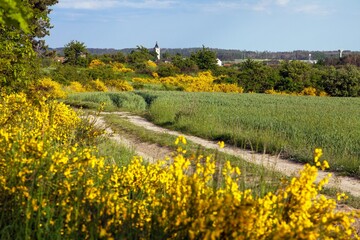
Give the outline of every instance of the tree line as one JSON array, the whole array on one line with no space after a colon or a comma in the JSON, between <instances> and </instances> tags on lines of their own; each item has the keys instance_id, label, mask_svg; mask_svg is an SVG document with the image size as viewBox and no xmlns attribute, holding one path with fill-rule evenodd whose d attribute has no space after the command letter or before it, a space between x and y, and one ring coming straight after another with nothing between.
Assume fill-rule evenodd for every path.
<instances>
[{"instance_id":1,"label":"tree line","mask_svg":"<svg viewBox=\"0 0 360 240\"><path fill-rule=\"evenodd\" d=\"M161 61L157 61L157 68L151 67L146 63L150 60L156 61L156 57L155 52L142 46L139 46L126 55L120 51L99 55L93 55L88 52L84 43L73 41L64 47L64 52L66 60L65 65L75 65L85 67L94 59L98 59L104 63L116 62L124 64L131 68L138 74L142 74L143 77L152 77L154 72L160 77L165 77L174 76L178 74L186 74L193 75L201 71L211 70L216 77L219 83L234 83L241 87L247 92L252 92L263 93L269 90L288 93L299 93L307 88L313 88L320 92L326 92L329 96L350 97L355 97L360 96L360 68L358 67L359 59L357 55L348 55L341 58L329 58L319 61L315 64L311 64L305 61L300 61L296 60L290 61L286 60L274 65L270 65L265 62L256 60L248 59L239 63L226 66L217 66L217 53L211 49L204 46L193 52L187 57L178 53L174 54L166 53L163 56ZM95 78L106 79L114 78L109 67L105 67L88 70L88 74Z\"/></svg>"},{"instance_id":2,"label":"tree line","mask_svg":"<svg viewBox=\"0 0 360 240\"><path fill-rule=\"evenodd\" d=\"M126 49L126 53L110 49L106 54L92 54L82 42L72 41L64 46L62 50L66 60L62 63L53 62L56 52L48 49L42 38L48 34L51 27L48 15L51 11L50 7L58 2L55 0L0 0L1 6L4 11L0 11L0 86L2 91L23 91L33 82L45 75L49 75L53 78L65 84L70 81L78 78L87 79L108 79L116 77L125 77L118 73L114 77L114 71L105 64L110 63L119 63L133 70L135 74L145 77L151 77L155 75L161 77L174 76L178 74L186 74L193 75L201 71L211 70L219 83L235 83L247 92L256 92L263 93L270 89L275 91L292 92L299 92L306 88L311 87L325 92L331 96L356 97L360 95L360 55L355 52L345 52L342 58L337 57L338 52L317 52L326 56L314 64L286 58L295 53L296 59L305 57L310 53L306 51L297 51L290 53L276 53L279 59L285 59L278 64L270 65L264 62L252 59L271 58L276 56L269 52L258 52L212 49L206 47L187 49L176 49L172 51L163 49L162 60L158 61L155 68L146 63L150 60L156 62L156 56L153 51L142 46L132 49ZM237 54L245 54L243 61L226 67L217 65L217 58L225 58L226 53L233 58ZM87 68L93 59L98 59L104 63L104 67L93 69ZM317 55L312 51L312 56ZM48 68L51 64L52 70Z\"/></svg>"}]
</instances>

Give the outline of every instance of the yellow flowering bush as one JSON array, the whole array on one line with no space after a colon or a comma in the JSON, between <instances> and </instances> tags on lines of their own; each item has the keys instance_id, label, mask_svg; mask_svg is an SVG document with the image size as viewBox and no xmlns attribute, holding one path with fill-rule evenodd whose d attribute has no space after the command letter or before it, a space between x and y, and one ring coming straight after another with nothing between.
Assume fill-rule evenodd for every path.
<instances>
[{"instance_id":1,"label":"yellow flowering bush","mask_svg":"<svg viewBox=\"0 0 360 240\"><path fill-rule=\"evenodd\" d=\"M74 132L78 125L84 125L70 108L59 103L42 101L36 104L30 101L22 94L2 96L0 103L0 225L1 235L19 239L212 239L359 239L352 225L354 218L359 216L358 212L343 212L335 210L337 201L318 194L328 179L315 182L318 171L317 167L324 169L328 167L328 162L320 160L322 153L321 148L314 151L314 166L307 164L298 176L284 182L282 187L274 193L269 193L263 197L255 197L250 190L240 191L238 182L241 171L226 161L221 167L213 155L185 157L184 145L188 141L181 135L175 141L178 147L177 151L169 157L152 164L143 164L141 157L135 157L128 166L119 166L106 162L104 158L95 156L96 148L79 145L74 139ZM224 142L219 142L219 148L224 147ZM341 200L345 196L341 194L337 197Z\"/></svg>"},{"instance_id":2,"label":"yellow flowering bush","mask_svg":"<svg viewBox=\"0 0 360 240\"><path fill-rule=\"evenodd\" d=\"M91 69L99 67L105 66L105 62L104 64L101 60L97 59L95 59L91 61L89 65L90 70Z\"/></svg>"},{"instance_id":3,"label":"yellow flowering bush","mask_svg":"<svg viewBox=\"0 0 360 240\"><path fill-rule=\"evenodd\" d=\"M69 83L71 84L68 86L68 90L71 92L86 92L86 89L81 83L74 81Z\"/></svg>"},{"instance_id":4,"label":"yellow flowering bush","mask_svg":"<svg viewBox=\"0 0 360 240\"><path fill-rule=\"evenodd\" d=\"M304 88L299 94L300 95L317 96L317 92L316 88L312 87L308 87Z\"/></svg>"},{"instance_id":5,"label":"yellow flowering bush","mask_svg":"<svg viewBox=\"0 0 360 240\"><path fill-rule=\"evenodd\" d=\"M31 89L32 93L37 96L42 96L47 98L51 98L55 99L60 98L66 98L66 94L64 90L62 88L61 84L52 80L51 78L41 78Z\"/></svg>"},{"instance_id":6,"label":"yellow flowering bush","mask_svg":"<svg viewBox=\"0 0 360 240\"><path fill-rule=\"evenodd\" d=\"M98 79L97 80L93 80L88 83L87 89L90 91L96 91L103 92L107 92L108 90L105 84L105 83Z\"/></svg>"},{"instance_id":7,"label":"yellow flowering bush","mask_svg":"<svg viewBox=\"0 0 360 240\"><path fill-rule=\"evenodd\" d=\"M149 60L146 62L148 67L152 68L156 68L157 66L158 65L154 62L150 60Z\"/></svg>"},{"instance_id":8,"label":"yellow flowering bush","mask_svg":"<svg viewBox=\"0 0 360 240\"><path fill-rule=\"evenodd\" d=\"M323 91L318 91L316 88L312 87L306 87L299 93L293 92L289 93L284 91L277 91L273 89L269 89L264 92L267 94L286 95L299 96L327 96L327 93Z\"/></svg>"},{"instance_id":9,"label":"yellow flowering bush","mask_svg":"<svg viewBox=\"0 0 360 240\"><path fill-rule=\"evenodd\" d=\"M214 82L215 78L210 71L201 72L196 76L191 76L182 74L174 76L158 78L156 75L154 78L133 78L133 82L144 83L158 83L167 85L171 86L180 87L188 92L231 92L242 93L243 89L235 84L215 84Z\"/></svg>"},{"instance_id":10,"label":"yellow flowering bush","mask_svg":"<svg viewBox=\"0 0 360 240\"><path fill-rule=\"evenodd\" d=\"M116 62L111 64L112 68L112 69L114 72L125 73L130 73L134 72L134 70L130 68L125 67L123 64Z\"/></svg>"},{"instance_id":11,"label":"yellow flowering bush","mask_svg":"<svg viewBox=\"0 0 360 240\"><path fill-rule=\"evenodd\" d=\"M132 91L134 90L132 86L133 85L130 85L127 81L123 80L111 80L107 82L107 85L110 87L114 87L116 90L121 91Z\"/></svg>"}]
</instances>

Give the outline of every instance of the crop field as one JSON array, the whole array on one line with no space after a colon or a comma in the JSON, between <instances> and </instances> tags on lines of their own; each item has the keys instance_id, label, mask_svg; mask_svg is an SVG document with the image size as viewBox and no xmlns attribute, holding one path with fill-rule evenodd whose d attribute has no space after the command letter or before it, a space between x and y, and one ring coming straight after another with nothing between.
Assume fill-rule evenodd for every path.
<instances>
[{"instance_id":1,"label":"crop field","mask_svg":"<svg viewBox=\"0 0 360 240\"><path fill-rule=\"evenodd\" d=\"M301 162L309 162L312 158L312 153L315 148L320 147L324 149L325 157L329 162L333 170L354 176L359 176L360 152L360 99L354 98L342 98L266 95L260 94L188 93L180 92L141 92L141 94L149 104L149 114L152 121L158 124L210 139L224 141L229 144L251 149L255 151L272 153Z\"/></svg>"}]
</instances>

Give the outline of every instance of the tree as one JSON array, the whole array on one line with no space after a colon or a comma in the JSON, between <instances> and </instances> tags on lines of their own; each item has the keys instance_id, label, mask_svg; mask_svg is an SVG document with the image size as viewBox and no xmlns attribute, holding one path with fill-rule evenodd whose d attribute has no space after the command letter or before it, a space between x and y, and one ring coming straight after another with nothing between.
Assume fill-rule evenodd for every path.
<instances>
[{"instance_id":1,"label":"tree","mask_svg":"<svg viewBox=\"0 0 360 240\"><path fill-rule=\"evenodd\" d=\"M238 80L238 84L244 88L246 92L258 92L262 93L269 89L274 88L275 84L278 80L278 76L274 69L260 62L248 59L246 61L240 64L239 69Z\"/></svg>"},{"instance_id":2,"label":"tree","mask_svg":"<svg viewBox=\"0 0 360 240\"><path fill-rule=\"evenodd\" d=\"M347 97L356 97L360 96L360 70L356 66L352 65L345 65L347 66L342 66L338 68L331 66L327 69L326 73L323 77L322 85L325 91L332 96Z\"/></svg>"},{"instance_id":3,"label":"tree","mask_svg":"<svg viewBox=\"0 0 360 240\"><path fill-rule=\"evenodd\" d=\"M298 61L285 61L287 62L282 62L279 69L280 81L276 84L275 88L276 90L294 92L298 92L302 91L305 87L311 86L311 78L310 80L311 74L311 66L310 64Z\"/></svg>"},{"instance_id":4,"label":"tree","mask_svg":"<svg viewBox=\"0 0 360 240\"><path fill-rule=\"evenodd\" d=\"M196 63L200 70L214 70L217 66L217 62L216 53L210 50L203 45L203 48L200 50L196 52L191 54L190 59L194 61Z\"/></svg>"},{"instance_id":5,"label":"tree","mask_svg":"<svg viewBox=\"0 0 360 240\"><path fill-rule=\"evenodd\" d=\"M30 36L34 49L39 55L47 50L47 48L45 41L41 39L50 34L49 29L53 28L50 23L50 19L48 15L50 14L51 10L49 7L55 5L59 0L28 0L33 10L33 16L30 21L31 29L32 34Z\"/></svg>"},{"instance_id":6,"label":"tree","mask_svg":"<svg viewBox=\"0 0 360 240\"><path fill-rule=\"evenodd\" d=\"M177 68L183 73L187 73L196 72L198 71L198 67L194 61L189 58L185 58L179 54L176 54L172 59L172 64Z\"/></svg>"},{"instance_id":7,"label":"tree","mask_svg":"<svg viewBox=\"0 0 360 240\"><path fill-rule=\"evenodd\" d=\"M137 49L133 50L127 57L127 61L132 64L141 64L146 62L149 60L155 60L155 55L149 51L150 50L142 46L137 46Z\"/></svg>"},{"instance_id":8,"label":"tree","mask_svg":"<svg viewBox=\"0 0 360 240\"><path fill-rule=\"evenodd\" d=\"M6 27L4 26L13 27L17 29L20 29L26 33L30 33L29 25L29 21L33 14L32 9L31 9L29 4L27 4L20 0L1 0L0 3L0 24L1 28Z\"/></svg>"},{"instance_id":9,"label":"tree","mask_svg":"<svg viewBox=\"0 0 360 240\"><path fill-rule=\"evenodd\" d=\"M87 64L87 55L88 53L86 47L83 42L75 41L74 40L64 46L64 55L66 60L65 61L66 64L81 66L84 66L84 68Z\"/></svg>"},{"instance_id":10,"label":"tree","mask_svg":"<svg viewBox=\"0 0 360 240\"><path fill-rule=\"evenodd\" d=\"M58 0L0 0L0 75L0 87L9 91L22 91L26 90L27 85L36 80L39 73L39 65L36 58L34 48L38 49L38 45L34 43L41 41L38 39L48 34L47 30L50 26L49 19L47 16L50 11L47 6L55 4Z\"/></svg>"},{"instance_id":11,"label":"tree","mask_svg":"<svg viewBox=\"0 0 360 240\"><path fill-rule=\"evenodd\" d=\"M33 66L35 56L30 39L25 36L31 33L30 19L33 15L33 10L28 3L18 0L7 0L9 1L0 0L1 11L0 12L0 88L6 91L18 91L23 90L30 83L36 68L37 67Z\"/></svg>"}]
</instances>

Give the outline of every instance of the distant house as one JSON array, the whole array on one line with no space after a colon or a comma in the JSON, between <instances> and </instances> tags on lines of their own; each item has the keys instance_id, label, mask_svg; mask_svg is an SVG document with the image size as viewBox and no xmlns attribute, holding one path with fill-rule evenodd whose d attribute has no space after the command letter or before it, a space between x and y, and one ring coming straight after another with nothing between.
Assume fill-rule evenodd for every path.
<instances>
[{"instance_id":1,"label":"distant house","mask_svg":"<svg viewBox=\"0 0 360 240\"><path fill-rule=\"evenodd\" d=\"M60 63L64 63L65 61L65 57L55 57L54 60L55 61Z\"/></svg>"},{"instance_id":2,"label":"distant house","mask_svg":"<svg viewBox=\"0 0 360 240\"><path fill-rule=\"evenodd\" d=\"M223 65L221 60L219 58L215 59L217 60L217 64L218 66L222 66Z\"/></svg>"}]
</instances>

